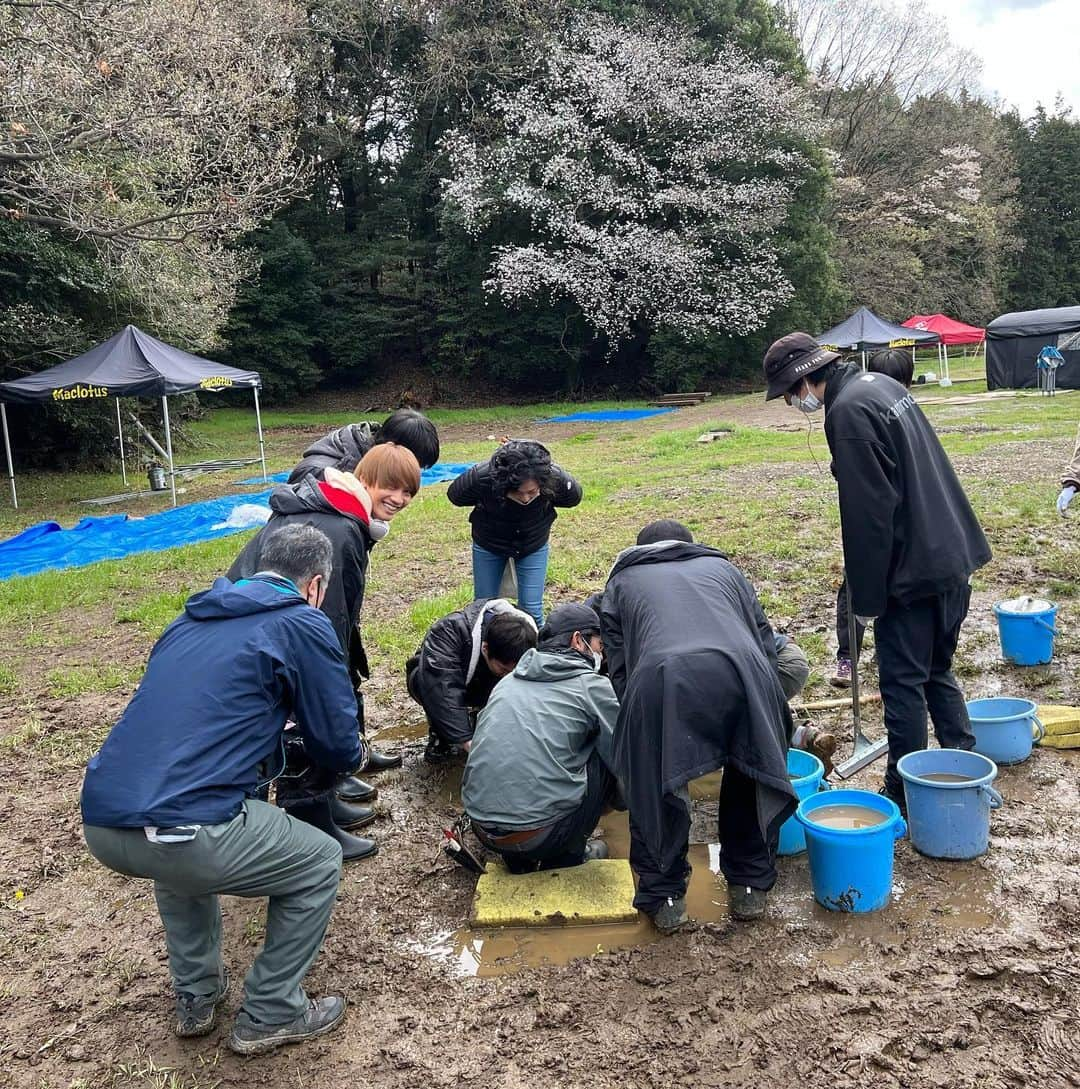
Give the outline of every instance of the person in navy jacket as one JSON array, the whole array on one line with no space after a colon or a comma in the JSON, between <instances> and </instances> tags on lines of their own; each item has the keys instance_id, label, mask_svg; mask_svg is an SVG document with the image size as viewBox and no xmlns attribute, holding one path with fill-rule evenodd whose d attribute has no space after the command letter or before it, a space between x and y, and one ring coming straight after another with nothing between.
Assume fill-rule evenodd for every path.
<instances>
[{"instance_id":1,"label":"person in navy jacket","mask_svg":"<svg viewBox=\"0 0 1080 1089\"><path fill-rule=\"evenodd\" d=\"M282 765L286 724L294 721L310 759L336 772L351 772L361 759L355 700L342 647L329 618L319 610L332 569L332 546L325 534L311 526L288 526L264 543L261 571L246 580L217 579L210 590L194 595L153 647L142 683L86 771L81 800L85 839L92 855L117 873L153 880L177 999L176 1034L196 1037L210 1032L228 988L228 973L222 961L219 894L269 898L265 944L249 973L229 1046L248 1055L332 1030L344 1017L344 999L334 996L309 1001L301 983L321 947L337 891L343 850L331 836L258 798Z\"/></svg>"}]
</instances>

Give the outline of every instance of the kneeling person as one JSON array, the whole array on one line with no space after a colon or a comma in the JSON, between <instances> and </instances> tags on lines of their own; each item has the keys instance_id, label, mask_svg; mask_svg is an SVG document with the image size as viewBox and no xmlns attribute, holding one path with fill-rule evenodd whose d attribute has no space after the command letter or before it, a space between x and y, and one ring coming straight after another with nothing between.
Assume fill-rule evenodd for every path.
<instances>
[{"instance_id":1,"label":"kneeling person","mask_svg":"<svg viewBox=\"0 0 1080 1089\"><path fill-rule=\"evenodd\" d=\"M604 844L587 840L602 812L616 801L617 783L610 769L613 730L618 716L618 705L610 681L596 673L601 657L600 620L594 610L578 605L565 605L554 609L540 633L539 646L524 653L512 674L499 683L478 720L462 782L462 801L480 841L500 854L513 872L578 865L590 858L607 857Z\"/></svg>"},{"instance_id":2,"label":"kneeling person","mask_svg":"<svg viewBox=\"0 0 1080 1089\"><path fill-rule=\"evenodd\" d=\"M485 706L497 682L513 671L523 653L536 646L537 632L534 618L501 599L479 599L433 623L417 651L406 664L406 681L409 694L423 707L429 723L429 739L424 758L428 763L441 763L463 756L468 750L475 726L476 712Z\"/></svg>"},{"instance_id":3,"label":"kneeling person","mask_svg":"<svg viewBox=\"0 0 1080 1089\"><path fill-rule=\"evenodd\" d=\"M258 799L261 767L280 765L285 721L294 715L310 758L333 772L350 772L362 758L356 726L356 703L340 644L329 618L318 610L331 574L332 542L312 526L287 526L265 540L259 574L235 583L220 577L209 591L194 595L155 645L139 688L86 771L81 800L85 839L93 857L120 874L153 880L177 1002L175 1033L183 1038L210 1033L228 989L228 974L222 962L219 894L269 898L265 943L246 979L242 1006L229 1043L239 1053L254 1054L332 1030L344 1016L344 999L331 996L309 1001L301 982L319 951L337 896L343 849L327 834Z\"/></svg>"}]
</instances>

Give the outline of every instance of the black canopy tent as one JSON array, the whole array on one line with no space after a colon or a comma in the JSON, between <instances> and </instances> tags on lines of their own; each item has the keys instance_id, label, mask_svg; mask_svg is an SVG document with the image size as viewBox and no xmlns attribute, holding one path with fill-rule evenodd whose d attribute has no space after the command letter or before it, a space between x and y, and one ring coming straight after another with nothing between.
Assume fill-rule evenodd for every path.
<instances>
[{"instance_id":1,"label":"black canopy tent","mask_svg":"<svg viewBox=\"0 0 1080 1089\"><path fill-rule=\"evenodd\" d=\"M161 400L172 501L176 506L176 488L167 397L190 392L219 392L226 389L249 388L253 391L262 475L266 481L265 449L259 401L260 375L207 360L175 348L129 325L113 337L80 356L41 372L0 384L0 413L13 505L18 506L6 410L6 404L61 403L115 397L122 464L127 482L119 397L159 396Z\"/></svg>"},{"instance_id":2,"label":"black canopy tent","mask_svg":"<svg viewBox=\"0 0 1080 1089\"><path fill-rule=\"evenodd\" d=\"M861 353L863 365L865 369L867 352L890 347L914 347L918 345L931 345L939 342L939 335L931 331L909 328L884 320L865 307L860 307L846 320L818 335L817 340L823 346L836 350L857 351Z\"/></svg>"},{"instance_id":3,"label":"black canopy tent","mask_svg":"<svg viewBox=\"0 0 1080 1089\"><path fill-rule=\"evenodd\" d=\"M1080 389L1080 306L1011 313L999 316L986 327L986 366L987 388L1034 388L1038 383L1035 360L1044 346L1054 346L1060 351L1065 360L1055 376L1057 388Z\"/></svg>"}]
</instances>

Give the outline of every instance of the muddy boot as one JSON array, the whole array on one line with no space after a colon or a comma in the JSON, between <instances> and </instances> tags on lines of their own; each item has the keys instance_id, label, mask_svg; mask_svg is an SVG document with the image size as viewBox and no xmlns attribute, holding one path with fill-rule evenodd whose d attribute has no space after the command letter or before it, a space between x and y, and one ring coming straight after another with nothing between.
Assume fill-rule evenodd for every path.
<instances>
[{"instance_id":1,"label":"muddy boot","mask_svg":"<svg viewBox=\"0 0 1080 1089\"><path fill-rule=\"evenodd\" d=\"M448 743L432 731L429 736L423 759L427 764L438 765L464 761L468 753L459 745Z\"/></svg>"},{"instance_id":2,"label":"muddy boot","mask_svg":"<svg viewBox=\"0 0 1080 1089\"><path fill-rule=\"evenodd\" d=\"M177 995L176 1010L175 1035L182 1038L199 1037L209 1034L216 1024L219 1005L226 999L229 989L229 976L227 970L223 969L220 987L216 994L208 996L197 996L181 993Z\"/></svg>"},{"instance_id":3,"label":"muddy boot","mask_svg":"<svg viewBox=\"0 0 1080 1089\"><path fill-rule=\"evenodd\" d=\"M299 1042L329 1033L341 1023L345 1014L345 1000L336 995L309 1001L307 1010L293 1021L278 1025L265 1024L247 1016L243 1011L239 1014L229 1039L229 1046L235 1052L242 1055L250 1055L266 1053L284 1045Z\"/></svg>"},{"instance_id":4,"label":"muddy boot","mask_svg":"<svg viewBox=\"0 0 1080 1089\"><path fill-rule=\"evenodd\" d=\"M344 776L336 783L336 791L338 798L345 802L352 804L371 802L378 794L377 788L355 776Z\"/></svg>"},{"instance_id":5,"label":"muddy boot","mask_svg":"<svg viewBox=\"0 0 1080 1089\"><path fill-rule=\"evenodd\" d=\"M661 907L650 916L657 930L666 935L673 933L689 921L686 906L685 896L675 899L669 897Z\"/></svg>"},{"instance_id":6,"label":"muddy boot","mask_svg":"<svg viewBox=\"0 0 1080 1089\"><path fill-rule=\"evenodd\" d=\"M763 890L741 885L728 885L730 910L733 917L740 920L749 921L756 920L764 917L767 899L767 893Z\"/></svg>"},{"instance_id":7,"label":"muddy boot","mask_svg":"<svg viewBox=\"0 0 1080 1089\"><path fill-rule=\"evenodd\" d=\"M343 862L357 861L374 855L377 851L377 844L369 839L354 836L335 824L332 818L332 807L329 798L294 805L288 808L289 815L312 825L336 840L342 846Z\"/></svg>"},{"instance_id":8,"label":"muddy boot","mask_svg":"<svg viewBox=\"0 0 1080 1089\"><path fill-rule=\"evenodd\" d=\"M364 805L352 805L341 800L339 796L334 795L331 800L331 814L333 821L338 827L349 831L363 827L374 822L376 818L376 812L372 807Z\"/></svg>"}]
</instances>

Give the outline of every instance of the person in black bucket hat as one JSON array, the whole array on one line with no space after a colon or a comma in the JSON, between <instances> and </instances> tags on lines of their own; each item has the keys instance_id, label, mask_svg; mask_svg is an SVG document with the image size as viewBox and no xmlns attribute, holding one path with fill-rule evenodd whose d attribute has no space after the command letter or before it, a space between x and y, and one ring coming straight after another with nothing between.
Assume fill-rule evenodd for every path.
<instances>
[{"instance_id":1,"label":"person in black bucket hat","mask_svg":"<svg viewBox=\"0 0 1080 1089\"><path fill-rule=\"evenodd\" d=\"M972 749L974 740L963 695L950 668L971 598L970 575L992 558L989 544L934 430L905 386L883 373L864 373L859 366L845 363L804 332L794 332L773 343L765 354L766 400L782 397L807 415L824 408L825 430L837 484L846 576L856 617L866 625L873 618L880 687L889 742L889 762L882 791L904 809L903 786L895 765L904 754L926 748L928 711L941 747Z\"/></svg>"}]
</instances>

